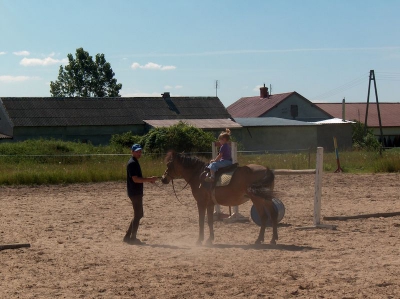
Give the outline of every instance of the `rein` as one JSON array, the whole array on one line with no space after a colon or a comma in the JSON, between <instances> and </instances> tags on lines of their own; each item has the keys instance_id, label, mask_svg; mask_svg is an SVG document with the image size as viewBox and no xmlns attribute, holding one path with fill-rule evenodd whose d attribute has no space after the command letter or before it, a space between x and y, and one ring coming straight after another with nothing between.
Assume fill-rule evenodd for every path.
<instances>
[{"instance_id":1,"label":"rein","mask_svg":"<svg viewBox=\"0 0 400 299\"><path fill-rule=\"evenodd\" d=\"M175 196L178 201L179 202L183 205L184 205L179 199L176 192L174 184L174 179L168 172L167 174L171 179L171 181L173 189ZM195 172L186 183L186 185L178 192L182 192L189 184L192 180L197 175L196 172Z\"/></svg>"}]
</instances>

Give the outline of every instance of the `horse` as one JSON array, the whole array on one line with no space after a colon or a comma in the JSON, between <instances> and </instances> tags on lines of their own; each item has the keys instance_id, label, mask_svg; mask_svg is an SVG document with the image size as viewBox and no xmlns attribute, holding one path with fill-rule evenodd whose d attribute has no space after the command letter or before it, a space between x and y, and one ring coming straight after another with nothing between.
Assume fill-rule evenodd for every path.
<instances>
[{"instance_id":1,"label":"horse","mask_svg":"<svg viewBox=\"0 0 400 299\"><path fill-rule=\"evenodd\" d=\"M165 161L167 164L167 168L161 178L162 184L167 184L177 178L183 178L190 187L197 204L199 220L199 236L196 244L201 245L204 240L204 233L205 211L207 211L207 216L209 231L209 237L206 242L207 245L212 245L214 240L213 219L214 206L216 203L223 206L237 206L246 202L250 198L260 218L261 225L258 237L254 244L260 244L264 242L264 235L269 213L273 229L273 234L270 243L275 245L278 238L277 226L278 220L278 212L274 207L273 201L274 177L274 172L270 169L261 165L251 164L244 166L238 166L233 174L229 185L225 186L216 186L213 191L206 187L203 180L205 175L204 171L208 164L196 157L170 151L166 154ZM258 192L261 188L264 192Z\"/></svg>"}]
</instances>

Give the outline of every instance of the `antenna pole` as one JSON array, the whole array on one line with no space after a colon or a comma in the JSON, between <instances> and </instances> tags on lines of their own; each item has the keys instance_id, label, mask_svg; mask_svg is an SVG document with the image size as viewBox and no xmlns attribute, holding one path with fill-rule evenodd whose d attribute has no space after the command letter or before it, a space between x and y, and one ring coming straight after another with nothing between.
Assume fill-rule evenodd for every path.
<instances>
[{"instance_id":1,"label":"antenna pole","mask_svg":"<svg viewBox=\"0 0 400 299\"><path fill-rule=\"evenodd\" d=\"M215 84L216 96L217 98L217 90L219 87L219 80L215 80Z\"/></svg>"}]
</instances>

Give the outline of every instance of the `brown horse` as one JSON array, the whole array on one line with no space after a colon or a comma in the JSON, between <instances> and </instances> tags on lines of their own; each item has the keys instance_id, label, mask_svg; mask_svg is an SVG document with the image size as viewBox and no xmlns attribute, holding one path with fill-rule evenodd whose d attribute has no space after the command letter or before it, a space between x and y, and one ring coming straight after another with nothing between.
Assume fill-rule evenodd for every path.
<instances>
[{"instance_id":1,"label":"brown horse","mask_svg":"<svg viewBox=\"0 0 400 299\"><path fill-rule=\"evenodd\" d=\"M269 211L273 228L273 235L270 243L275 244L278 239L277 226L278 213L275 209L272 199L274 184L274 173L269 169L260 165L252 164L236 168L229 185L215 187L215 200L219 205L228 206L237 206L251 199L260 217L261 225L259 235L255 243L258 244L264 242L264 235L268 216L265 211ZM205 187L201 187L203 182L201 176L207 164L198 158L192 156L188 156L171 151L166 156L167 169L163 175L161 181L165 184L176 178L181 177L190 185L193 195L197 203L199 218L199 237L196 244L201 244L204 239L204 231L205 211L207 210L208 223L210 234L209 238L206 243L210 245L214 241L213 218L213 214L215 202L213 201L210 189Z\"/></svg>"}]
</instances>

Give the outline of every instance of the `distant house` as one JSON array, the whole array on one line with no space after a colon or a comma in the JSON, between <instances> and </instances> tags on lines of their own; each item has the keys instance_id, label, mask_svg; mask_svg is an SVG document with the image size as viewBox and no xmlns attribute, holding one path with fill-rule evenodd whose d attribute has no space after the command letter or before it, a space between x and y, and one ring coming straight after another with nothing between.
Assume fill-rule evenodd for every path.
<instances>
[{"instance_id":1,"label":"distant house","mask_svg":"<svg viewBox=\"0 0 400 299\"><path fill-rule=\"evenodd\" d=\"M400 103L379 103L379 107L381 119L382 131L385 145L389 147L395 146L400 147ZM348 120L353 120L365 123L366 108L367 103L345 103L344 108L342 103L316 103L315 105L335 117L342 118L343 112L345 113L344 118ZM373 130L375 136L379 139L380 137L380 129L377 105L376 103L370 103L368 110L367 126Z\"/></svg>"},{"instance_id":2,"label":"distant house","mask_svg":"<svg viewBox=\"0 0 400 299\"><path fill-rule=\"evenodd\" d=\"M249 118L272 117L302 121L318 121L333 118L330 114L317 106L301 95L294 91L292 92L270 95L266 86L260 88L260 96L244 97L227 107L229 114L234 118Z\"/></svg>"},{"instance_id":3,"label":"distant house","mask_svg":"<svg viewBox=\"0 0 400 299\"><path fill-rule=\"evenodd\" d=\"M112 135L130 131L138 135L144 134L152 127L157 125L157 121L163 120L184 121L189 120L206 123L204 129L219 131L226 128L236 128L240 126L231 119L229 114L220 100L216 97L170 97L170 93L164 93L162 97L106 98L0 98L0 141L20 141L28 139L41 138L47 139L51 138L72 141L92 142L94 144L108 144Z\"/></svg>"},{"instance_id":4,"label":"distant house","mask_svg":"<svg viewBox=\"0 0 400 299\"><path fill-rule=\"evenodd\" d=\"M244 127L238 140L243 143L246 148L250 150L292 150L310 148L314 148L320 146L328 150L334 150L333 137L336 137L340 148L350 148L352 145L352 127L350 122L344 122L339 119L335 119L330 113L317 106L296 92L292 92L270 95L267 88L265 85L260 88L260 96L243 97L226 108L236 122ZM328 122L324 121L332 120Z\"/></svg>"}]
</instances>

